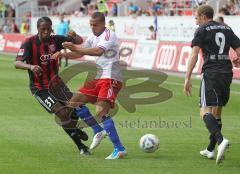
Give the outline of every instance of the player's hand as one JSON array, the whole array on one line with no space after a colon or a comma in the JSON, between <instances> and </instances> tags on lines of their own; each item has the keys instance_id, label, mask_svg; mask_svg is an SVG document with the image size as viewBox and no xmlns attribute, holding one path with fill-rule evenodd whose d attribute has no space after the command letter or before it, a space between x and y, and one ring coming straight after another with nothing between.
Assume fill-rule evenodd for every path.
<instances>
[{"instance_id":1,"label":"player's hand","mask_svg":"<svg viewBox=\"0 0 240 174\"><path fill-rule=\"evenodd\" d=\"M73 43L78 44L82 44L83 42L83 38L81 36L77 35L75 31L74 30L70 30L67 35L67 36L71 38Z\"/></svg>"},{"instance_id":2,"label":"player's hand","mask_svg":"<svg viewBox=\"0 0 240 174\"><path fill-rule=\"evenodd\" d=\"M59 51L58 51L52 55L52 58L56 60L59 58L63 57L62 53Z\"/></svg>"},{"instance_id":3,"label":"player's hand","mask_svg":"<svg viewBox=\"0 0 240 174\"><path fill-rule=\"evenodd\" d=\"M239 57L232 60L232 62L234 67L239 68L240 68L240 58Z\"/></svg>"},{"instance_id":4,"label":"player's hand","mask_svg":"<svg viewBox=\"0 0 240 174\"><path fill-rule=\"evenodd\" d=\"M62 43L62 45L63 47L72 51L75 51L77 48L77 46L71 42L66 42Z\"/></svg>"},{"instance_id":5,"label":"player's hand","mask_svg":"<svg viewBox=\"0 0 240 174\"><path fill-rule=\"evenodd\" d=\"M190 80L185 79L184 90L185 95L187 96L191 96L192 84Z\"/></svg>"},{"instance_id":6,"label":"player's hand","mask_svg":"<svg viewBox=\"0 0 240 174\"><path fill-rule=\"evenodd\" d=\"M35 75L40 76L41 76L43 71L41 67L37 65L32 65L31 64L30 69Z\"/></svg>"},{"instance_id":7,"label":"player's hand","mask_svg":"<svg viewBox=\"0 0 240 174\"><path fill-rule=\"evenodd\" d=\"M73 30L69 30L69 32L67 34L68 37L72 37L73 38L77 36L76 32Z\"/></svg>"}]
</instances>

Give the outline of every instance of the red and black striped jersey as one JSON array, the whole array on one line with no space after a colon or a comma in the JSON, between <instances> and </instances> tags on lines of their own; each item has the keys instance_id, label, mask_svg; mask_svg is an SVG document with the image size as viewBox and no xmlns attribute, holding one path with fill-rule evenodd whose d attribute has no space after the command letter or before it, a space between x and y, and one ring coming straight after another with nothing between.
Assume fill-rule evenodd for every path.
<instances>
[{"instance_id":1,"label":"red and black striped jersey","mask_svg":"<svg viewBox=\"0 0 240 174\"><path fill-rule=\"evenodd\" d=\"M59 68L58 61L52 58L52 55L58 51L61 51L62 47L62 43L66 41L73 41L73 39L69 37L66 37L58 35L51 35L48 41L46 42L41 42L37 34L26 39L22 44L17 55L16 60L19 61L23 61L27 63L28 64L35 65L39 65L42 69L43 71L41 76L36 76L32 71L28 70L30 81L30 88L33 93L37 91L45 90L45 89L49 90L49 85L51 81L53 79L62 81L61 80L59 76L58 78L58 74Z\"/></svg>"}]
</instances>

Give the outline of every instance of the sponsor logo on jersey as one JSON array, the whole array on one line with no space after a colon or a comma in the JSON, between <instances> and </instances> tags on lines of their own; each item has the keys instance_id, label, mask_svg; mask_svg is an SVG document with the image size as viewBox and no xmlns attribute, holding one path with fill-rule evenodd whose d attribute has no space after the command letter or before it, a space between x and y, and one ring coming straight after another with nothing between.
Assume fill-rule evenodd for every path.
<instances>
[{"instance_id":1,"label":"sponsor logo on jersey","mask_svg":"<svg viewBox=\"0 0 240 174\"><path fill-rule=\"evenodd\" d=\"M56 49L54 44L50 44L52 45L49 45L49 48L51 52L55 52Z\"/></svg>"},{"instance_id":2,"label":"sponsor logo on jersey","mask_svg":"<svg viewBox=\"0 0 240 174\"><path fill-rule=\"evenodd\" d=\"M40 56L41 64L48 64L49 62L52 58L52 54L48 54L46 55L42 55Z\"/></svg>"}]
</instances>

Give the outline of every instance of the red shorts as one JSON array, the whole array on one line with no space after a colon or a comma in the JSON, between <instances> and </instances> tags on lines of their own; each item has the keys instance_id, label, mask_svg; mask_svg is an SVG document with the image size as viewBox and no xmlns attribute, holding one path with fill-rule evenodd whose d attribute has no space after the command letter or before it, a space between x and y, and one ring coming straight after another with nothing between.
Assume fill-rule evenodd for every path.
<instances>
[{"instance_id":1,"label":"red shorts","mask_svg":"<svg viewBox=\"0 0 240 174\"><path fill-rule=\"evenodd\" d=\"M114 107L114 104L117 97L117 95L120 90L122 86L122 82L112 79L94 79L94 80L86 82L83 87L84 88L80 88L79 91L87 96L89 100L90 101L88 102L95 103L98 101L109 101L112 108Z\"/></svg>"}]
</instances>

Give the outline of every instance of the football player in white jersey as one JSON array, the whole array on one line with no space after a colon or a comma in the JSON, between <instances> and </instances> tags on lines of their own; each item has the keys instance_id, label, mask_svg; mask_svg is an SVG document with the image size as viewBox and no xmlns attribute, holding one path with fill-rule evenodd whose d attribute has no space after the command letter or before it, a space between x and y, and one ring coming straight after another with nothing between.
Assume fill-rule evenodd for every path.
<instances>
[{"instance_id":1,"label":"football player in white jersey","mask_svg":"<svg viewBox=\"0 0 240 174\"><path fill-rule=\"evenodd\" d=\"M81 103L92 103L96 105L96 119L100 120L103 124L104 130L95 134L90 149L95 148L106 135L107 133L114 146L114 151L105 159L116 159L123 158L127 153L120 140L113 121L110 116L107 115L110 109L114 107L114 103L116 99L117 95L120 90L122 86L122 80L120 67L119 60L119 53L118 40L115 33L105 27L105 15L99 12L95 12L91 17L90 22L90 26L92 30L92 35L88 37L82 47L80 47L70 42L63 43L63 47L68 49L72 52L64 53L59 52L54 55L55 58L63 57L67 57L71 59L78 58L85 55L91 56L95 56L96 60L97 70L97 75L94 79L89 81L85 83L83 87L73 96L69 102L69 107L77 107ZM96 120L91 119L86 122L91 127L97 124Z\"/></svg>"}]
</instances>

